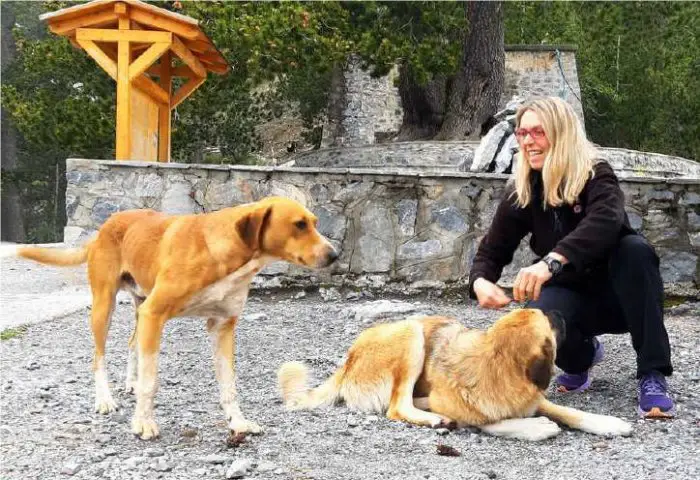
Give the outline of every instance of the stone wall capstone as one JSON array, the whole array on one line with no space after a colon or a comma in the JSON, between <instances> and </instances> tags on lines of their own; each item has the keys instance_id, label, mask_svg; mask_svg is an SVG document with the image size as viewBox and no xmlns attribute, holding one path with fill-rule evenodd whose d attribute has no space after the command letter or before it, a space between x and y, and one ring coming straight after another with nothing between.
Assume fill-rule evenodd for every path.
<instances>
[{"instance_id":1,"label":"stone wall capstone","mask_svg":"<svg viewBox=\"0 0 700 480\"><path fill-rule=\"evenodd\" d=\"M147 163L68 159L67 164L67 224L64 235L67 243L81 243L94 233L111 213L132 208L152 208L174 213L202 213L257 200L270 195L290 196L304 204L319 217L319 228L341 251L340 260L329 269L314 271L282 263L273 264L258 275L258 281L267 286L324 285L389 288L394 285L434 288L462 285L467 279L469 264L502 196L507 176L464 172L424 172L404 169L318 168L299 168ZM700 282L700 179L627 178L621 180L631 221L656 247L661 259L661 272L669 292L697 295ZM502 283L508 285L519 268L533 261L525 239L503 276Z\"/></svg>"}]
</instances>

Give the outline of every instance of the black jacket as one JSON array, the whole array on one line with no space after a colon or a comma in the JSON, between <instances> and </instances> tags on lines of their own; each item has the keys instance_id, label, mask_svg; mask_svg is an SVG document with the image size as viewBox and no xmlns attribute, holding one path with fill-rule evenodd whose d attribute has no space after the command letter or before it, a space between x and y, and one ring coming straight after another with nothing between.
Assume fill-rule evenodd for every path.
<instances>
[{"instance_id":1,"label":"black jacket","mask_svg":"<svg viewBox=\"0 0 700 480\"><path fill-rule=\"evenodd\" d=\"M512 188L508 188L496 212L488 233L482 240L475 256L469 276L469 293L474 299L473 282L482 277L494 283L500 278L503 268L512 261L514 253L524 236L531 232L530 248L540 258L553 251L566 257L570 262L559 275L550 279L547 285L559 284L575 287L583 284L590 275L600 271L606 267L608 254L623 236L637 233L630 226L624 206L624 196L615 173L607 162L599 162L594 167L595 174L586 183L576 204L544 209L542 205L543 188L541 174L533 171L531 175L532 198L530 204L524 208L518 208Z\"/></svg>"}]
</instances>

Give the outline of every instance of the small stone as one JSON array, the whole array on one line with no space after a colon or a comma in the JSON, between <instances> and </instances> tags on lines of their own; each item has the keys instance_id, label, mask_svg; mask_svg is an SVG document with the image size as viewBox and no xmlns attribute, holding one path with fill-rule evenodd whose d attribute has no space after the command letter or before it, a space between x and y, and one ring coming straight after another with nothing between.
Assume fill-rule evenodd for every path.
<instances>
[{"instance_id":1,"label":"small stone","mask_svg":"<svg viewBox=\"0 0 700 480\"><path fill-rule=\"evenodd\" d=\"M247 321L258 322L265 321L269 318L267 314L263 313L254 313L246 315L246 319Z\"/></svg>"},{"instance_id":2,"label":"small stone","mask_svg":"<svg viewBox=\"0 0 700 480\"><path fill-rule=\"evenodd\" d=\"M210 454L202 458L201 460L206 463L217 464L223 464L228 461L231 457L223 455L214 454Z\"/></svg>"},{"instance_id":3,"label":"small stone","mask_svg":"<svg viewBox=\"0 0 700 480\"><path fill-rule=\"evenodd\" d=\"M497 474L495 471L491 470L486 470L488 471L484 472L486 476L490 479L494 479L497 478Z\"/></svg>"},{"instance_id":4,"label":"small stone","mask_svg":"<svg viewBox=\"0 0 700 480\"><path fill-rule=\"evenodd\" d=\"M256 470L261 473L264 473L275 470L276 466L276 465L271 462L267 461L263 461L258 464L258 465Z\"/></svg>"},{"instance_id":5,"label":"small stone","mask_svg":"<svg viewBox=\"0 0 700 480\"><path fill-rule=\"evenodd\" d=\"M127 459L123 462L123 468L128 469L128 470L133 469L140 465L145 461L144 457L136 456L138 457L131 457Z\"/></svg>"},{"instance_id":6,"label":"small stone","mask_svg":"<svg viewBox=\"0 0 700 480\"><path fill-rule=\"evenodd\" d=\"M253 465L251 461L246 459L238 459L231 464L228 468L226 472L226 478L229 479L241 478L245 476L247 472L251 469Z\"/></svg>"},{"instance_id":7,"label":"small stone","mask_svg":"<svg viewBox=\"0 0 700 480\"><path fill-rule=\"evenodd\" d=\"M440 435L448 435L450 432L450 430L446 428L438 428L437 430L436 428L436 433Z\"/></svg>"},{"instance_id":8,"label":"small stone","mask_svg":"<svg viewBox=\"0 0 700 480\"><path fill-rule=\"evenodd\" d=\"M77 383L77 379L74 377L69 377L64 380L64 383L71 384Z\"/></svg>"},{"instance_id":9,"label":"small stone","mask_svg":"<svg viewBox=\"0 0 700 480\"><path fill-rule=\"evenodd\" d=\"M307 295L307 293L306 292L302 290L293 296L294 299L301 299L306 297Z\"/></svg>"},{"instance_id":10,"label":"small stone","mask_svg":"<svg viewBox=\"0 0 700 480\"><path fill-rule=\"evenodd\" d=\"M347 423L349 427L356 427L359 425L359 421L358 423L357 419L350 417L352 418L348 418Z\"/></svg>"},{"instance_id":11,"label":"small stone","mask_svg":"<svg viewBox=\"0 0 700 480\"><path fill-rule=\"evenodd\" d=\"M25 368L30 371L39 369L40 368L40 364L38 362L31 360L33 361L28 362Z\"/></svg>"},{"instance_id":12,"label":"small stone","mask_svg":"<svg viewBox=\"0 0 700 480\"><path fill-rule=\"evenodd\" d=\"M67 463L64 464L61 470L62 474L70 476L75 475L81 469L81 465L77 459L69 459Z\"/></svg>"},{"instance_id":13,"label":"small stone","mask_svg":"<svg viewBox=\"0 0 700 480\"><path fill-rule=\"evenodd\" d=\"M207 469L205 468L200 468L193 470L193 473L197 475L202 476L207 474Z\"/></svg>"},{"instance_id":14,"label":"small stone","mask_svg":"<svg viewBox=\"0 0 700 480\"><path fill-rule=\"evenodd\" d=\"M157 471L164 472L171 471L173 467L170 463L169 463L163 458L159 458L158 462L157 462L152 468Z\"/></svg>"},{"instance_id":15,"label":"small stone","mask_svg":"<svg viewBox=\"0 0 700 480\"><path fill-rule=\"evenodd\" d=\"M106 448L100 451L107 456L112 456L117 455L118 452L116 448Z\"/></svg>"},{"instance_id":16,"label":"small stone","mask_svg":"<svg viewBox=\"0 0 700 480\"><path fill-rule=\"evenodd\" d=\"M379 421L379 417L375 415L368 415L366 418L366 422L371 423L373 423Z\"/></svg>"},{"instance_id":17,"label":"small stone","mask_svg":"<svg viewBox=\"0 0 700 480\"><path fill-rule=\"evenodd\" d=\"M146 456L151 457L161 457L165 455L165 453L164 449L160 448L147 448L144 452Z\"/></svg>"},{"instance_id":18,"label":"small stone","mask_svg":"<svg viewBox=\"0 0 700 480\"><path fill-rule=\"evenodd\" d=\"M102 444L110 443L112 439L111 435L109 434L101 434L96 437L96 442Z\"/></svg>"},{"instance_id":19,"label":"small stone","mask_svg":"<svg viewBox=\"0 0 700 480\"><path fill-rule=\"evenodd\" d=\"M360 299L361 295L360 293L356 292L352 291L354 292L349 292L345 297L346 300L352 301Z\"/></svg>"},{"instance_id":20,"label":"small stone","mask_svg":"<svg viewBox=\"0 0 700 480\"><path fill-rule=\"evenodd\" d=\"M604 441L599 441L592 444L592 448L597 449L604 449L609 447L608 443Z\"/></svg>"}]
</instances>

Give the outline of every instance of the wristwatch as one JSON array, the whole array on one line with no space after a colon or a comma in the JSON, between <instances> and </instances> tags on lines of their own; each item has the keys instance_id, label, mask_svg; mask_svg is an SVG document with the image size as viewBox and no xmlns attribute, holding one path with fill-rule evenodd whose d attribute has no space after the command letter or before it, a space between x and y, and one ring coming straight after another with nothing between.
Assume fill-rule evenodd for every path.
<instances>
[{"instance_id":1,"label":"wristwatch","mask_svg":"<svg viewBox=\"0 0 700 480\"><path fill-rule=\"evenodd\" d=\"M550 255L546 255L542 260L548 267L550 273L555 276L560 273L563 267L562 262Z\"/></svg>"}]
</instances>

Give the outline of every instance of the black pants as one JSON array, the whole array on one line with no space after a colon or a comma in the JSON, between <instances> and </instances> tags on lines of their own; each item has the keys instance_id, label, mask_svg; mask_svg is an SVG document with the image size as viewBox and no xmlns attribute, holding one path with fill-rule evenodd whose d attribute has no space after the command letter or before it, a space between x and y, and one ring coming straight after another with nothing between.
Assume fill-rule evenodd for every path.
<instances>
[{"instance_id":1,"label":"black pants","mask_svg":"<svg viewBox=\"0 0 700 480\"><path fill-rule=\"evenodd\" d=\"M630 333L637 358L637 378L655 369L667 376L672 373L668 335L663 322L663 287L659 269L659 259L654 250L641 235L629 235L622 238L609 257L608 268L581 287L570 288L563 286L544 286L538 301L529 301L527 307L549 310L559 310L566 320L566 338L558 347L556 364L567 373L581 373L590 368L594 356L593 336L606 333Z\"/></svg>"}]
</instances>

